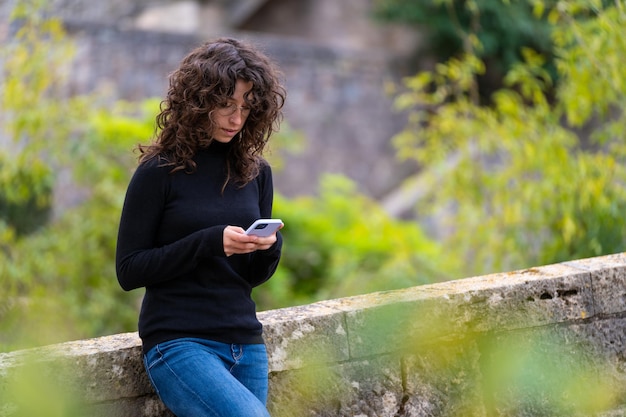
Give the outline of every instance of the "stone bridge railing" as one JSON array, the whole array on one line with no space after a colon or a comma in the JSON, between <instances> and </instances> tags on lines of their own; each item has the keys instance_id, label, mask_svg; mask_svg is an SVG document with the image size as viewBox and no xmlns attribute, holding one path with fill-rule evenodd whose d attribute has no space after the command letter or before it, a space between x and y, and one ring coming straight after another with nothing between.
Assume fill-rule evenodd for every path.
<instances>
[{"instance_id":1,"label":"stone bridge railing","mask_svg":"<svg viewBox=\"0 0 626 417\"><path fill-rule=\"evenodd\" d=\"M325 301L304 306L261 312L270 363L270 410L273 416L426 416L626 416L626 254L618 254L387 292ZM67 343L30 350L0 354L0 415L32 416L20 409L46 396L35 382L29 398L10 398L14 385L22 383L28 369L36 369L36 381L47 377L57 396L65 396L66 412L54 416L158 417L171 415L154 395L143 370L139 340L135 332Z\"/></svg>"}]
</instances>

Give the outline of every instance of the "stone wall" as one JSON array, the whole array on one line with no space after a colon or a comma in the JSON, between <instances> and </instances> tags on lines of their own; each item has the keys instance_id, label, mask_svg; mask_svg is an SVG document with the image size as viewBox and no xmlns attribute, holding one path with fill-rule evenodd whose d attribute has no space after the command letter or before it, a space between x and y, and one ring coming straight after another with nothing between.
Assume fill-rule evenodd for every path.
<instances>
[{"instance_id":1,"label":"stone wall","mask_svg":"<svg viewBox=\"0 0 626 417\"><path fill-rule=\"evenodd\" d=\"M270 408L273 416L594 416L612 417L625 416L626 371L626 253L605 256L394 291L326 301L304 306L261 312L270 365ZM38 373L52 375L57 385L86 403L81 415L115 417L172 416L156 398L142 368L140 342L134 332L0 355L0 398L6 398L14 376L23 372L23 360L29 353L36 358ZM0 406L0 415L15 411L9 403ZM592 402L603 404L602 411L592 408ZM563 404L556 412L552 406L555 402Z\"/></svg>"}]
</instances>

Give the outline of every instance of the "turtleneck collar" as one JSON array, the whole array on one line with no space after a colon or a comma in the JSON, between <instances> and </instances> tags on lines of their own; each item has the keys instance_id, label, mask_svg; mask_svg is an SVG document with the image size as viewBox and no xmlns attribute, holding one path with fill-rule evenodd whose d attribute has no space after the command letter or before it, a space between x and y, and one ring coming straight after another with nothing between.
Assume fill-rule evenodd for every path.
<instances>
[{"instance_id":1,"label":"turtleneck collar","mask_svg":"<svg viewBox=\"0 0 626 417\"><path fill-rule=\"evenodd\" d=\"M199 148L201 152L205 152L217 154L225 154L229 152L233 145L232 141L225 143L214 140L207 146Z\"/></svg>"}]
</instances>

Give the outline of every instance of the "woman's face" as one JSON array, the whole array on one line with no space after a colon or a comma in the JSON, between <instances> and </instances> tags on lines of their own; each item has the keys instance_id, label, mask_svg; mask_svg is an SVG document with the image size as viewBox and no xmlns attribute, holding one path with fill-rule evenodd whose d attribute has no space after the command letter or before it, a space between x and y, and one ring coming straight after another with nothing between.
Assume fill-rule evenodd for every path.
<instances>
[{"instance_id":1,"label":"woman's face","mask_svg":"<svg viewBox=\"0 0 626 417\"><path fill-rule=\"evenodd\" d=\"M252 89L253 83L249 81L244 81L239 79L236 82L234 94L229 100L217 106L213 116L215 128L212 134L213 139L219 142L228 143L241 131L250 112L250 108L246 103L244 99L245 95Z\"/></svg>"}]
</instances>

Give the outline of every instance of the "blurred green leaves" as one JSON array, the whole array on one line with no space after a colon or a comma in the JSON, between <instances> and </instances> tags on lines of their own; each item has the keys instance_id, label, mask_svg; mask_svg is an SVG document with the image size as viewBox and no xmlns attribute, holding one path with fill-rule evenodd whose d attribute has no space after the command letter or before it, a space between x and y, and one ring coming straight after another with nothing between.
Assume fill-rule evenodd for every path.
<instances>
[{"instance_id":1,"label":"blurred green leaves","mask_svg":"<svg viewBox=\"0 0 626 417\"><path fill-rule=\"evenodd\" d=\"M43 225L48 221L52 208L52 200L53 178L49 167L39 159L28 161L23 158L12 158L7 154L0 154L0 221L10 225L19 236L33 232Z\"/></svg>"},{"instance_id":2,"label":"blurred green leaves","mask_svg":"<svg viewBox=\"0 0 626 417\"><path fill-rule=\"evenodd\" d=\"M554 77L552 58L552 41L550 37L551 26L542 12L556 2L552 1L504 0L428 0L422 1L400 0L375 0L374 5L374 16L385 21L400 22L418 27L426 39L421 50L416 52L416 60L425 53L434 56L438 62L444 62L466 53L472 54L488 65L490 77L479 77L477 87L484 101L488 101L491 94L500 83L499 78L510 70L512 66L521 60L521 50L525 47L532 48L546 57L546 67Z\"/></svg>"},{"instance_id":3,"label":"blurred green leaves","mask_svg":"<svg viewBox=\"0 0 626 417\"><path fill-rule=\"evenodd\" d=\"M274 214L285 222L285 228L280 231L284 237L283 257L277 275L255 291L261 308L273 308L376 291L392 290L451 278L442 271L455 271L456 264L439 246L426 236L416 223L392 218L374 201L359 193L355 184L342 176L327 175L322 179L318 196L297 198L290 200L276 195Z\"/></svg>"},{"instance_id":4,"label":"blurred green leaves","mask_svg":"<svg viewBox=\"0 0 626 417\"><path fill-rule=\"evenodd\" d=\"M66 37L59 22L47 17L39 2L20 2L14 11L13 22L16 32L2 48L2 85L0 96L3 133L10 143L0 165L0 181L3 186L0 195L0 297L3 307L0 311L0 346L14 348L43 344L98 334L123 331L135 324L137 295L120 292L116 282L113 262L119 210L133 162L130 151L137 142L146 140L153 132L154 103L148 103L150 108L129 107L120 102L115 108L106 108L89 95L68 96L65 79L71 71L73 45ZM73 202L54 207L54 216L50 217L54 192L73 197Z\"/></svg>"},{"instance_id":5,"label":"blurred green leaves","mask_svg":"<svg viewBox=\"0 0 626 417\"><path fill-rule=\"evenodd\" d=\"M505 86L493 94L490 106L482 106L475 93L477 81L483 70L474 55L466 54L437 65L433 71L421 73L406 80L407 91L397 98L398 107L409 113L409 125L394 139L401 157L417 160L426 175L439 172L440 181L431 183L426 197L418 203L417 211L422 218L434 219L442 232L444 246L465 260L465 275L511 270L532 266L623 251L626 246L624 213L626 209L626 179L624 134L626 89L621 76L626 55L623 38L618 32L626 17L623 8L618 5L603 7L590 3L562 1L553 10L547 3L543 9L554 22L552 32L557 51L559 82L556 88L544 66L544 57L528 47L521 52L525 60L514 65L504 78Z\"/></svg>"}]
</instances>

